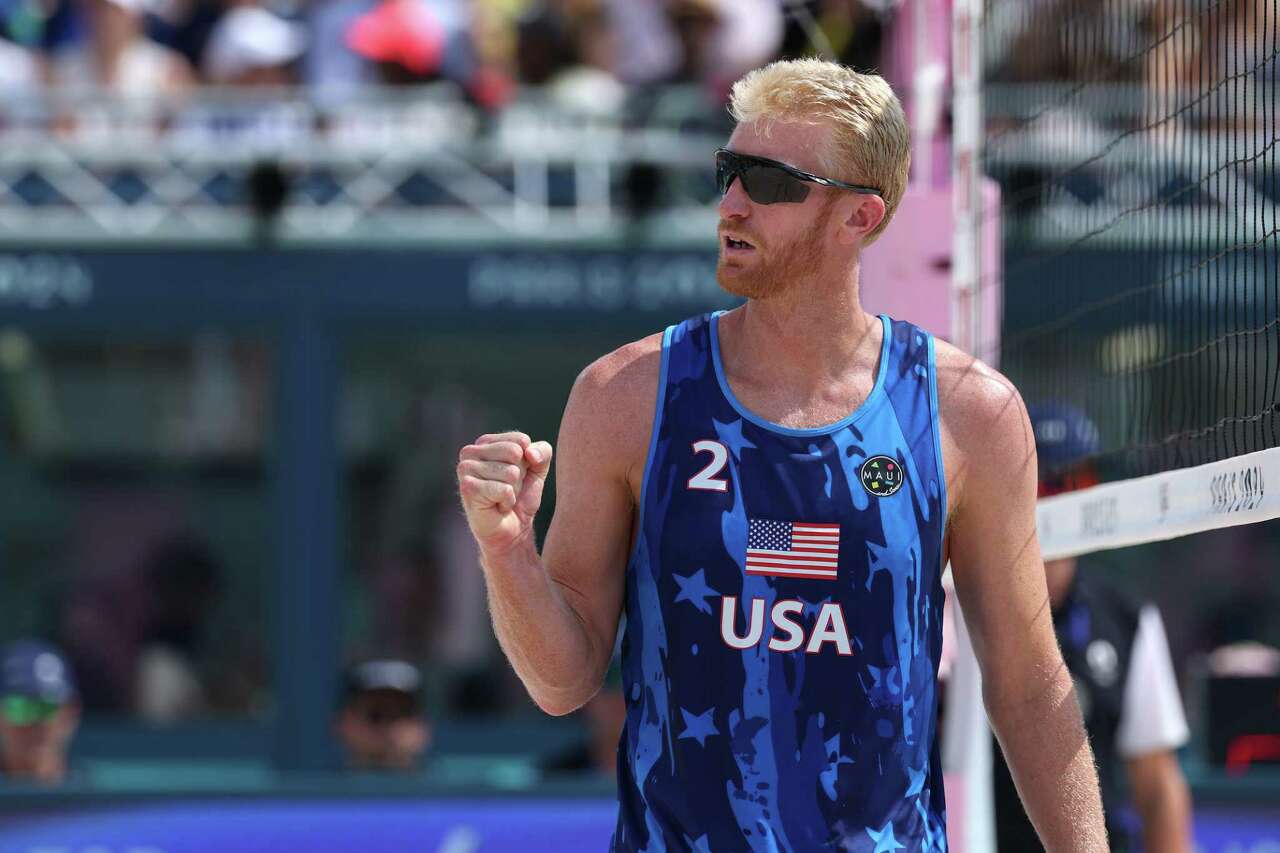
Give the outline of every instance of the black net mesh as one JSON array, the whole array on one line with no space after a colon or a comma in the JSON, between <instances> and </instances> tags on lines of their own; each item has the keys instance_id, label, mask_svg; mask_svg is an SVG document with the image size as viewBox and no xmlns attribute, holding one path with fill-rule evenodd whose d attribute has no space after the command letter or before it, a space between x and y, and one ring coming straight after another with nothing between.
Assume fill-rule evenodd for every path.
<instances>
[{"instance_id":1,"label":"black net mesh","mask_svg":"<svg viewBox=\"0 0 1280 853\"><path fill-rule=\"evenodd\" d=\"M988 226L998 217L1004 238L1003 269L984 271L983 285L1005 291L999 363L1030 402L1066 401L1086 410L1099 427L1102 442L1096 460L1105 480L1123 479L1217 460L1280 445L1280 246L1277 93L1280 89L1279 0L987 0L984 23L985 172L1001 184L1000 210L985 211Z\"/></svg>"}]
</instances>

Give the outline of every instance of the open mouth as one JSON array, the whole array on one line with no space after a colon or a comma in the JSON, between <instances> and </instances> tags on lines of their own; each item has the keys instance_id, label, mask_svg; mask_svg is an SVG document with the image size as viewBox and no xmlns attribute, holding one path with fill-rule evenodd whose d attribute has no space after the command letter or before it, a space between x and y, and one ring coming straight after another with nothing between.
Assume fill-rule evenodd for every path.
<instances>
[{"instance_id":1,"label":"open mouth","mask_svg":"<svg viewBox=\"0 0 1280 853\"><path fill-rule=\"evenodd\" d=\"M746 241L730 237L726 235L724 239L725 246L729 249L734 250L747 250L754 249L753 245Z\"/></svg>"}]
</instances>

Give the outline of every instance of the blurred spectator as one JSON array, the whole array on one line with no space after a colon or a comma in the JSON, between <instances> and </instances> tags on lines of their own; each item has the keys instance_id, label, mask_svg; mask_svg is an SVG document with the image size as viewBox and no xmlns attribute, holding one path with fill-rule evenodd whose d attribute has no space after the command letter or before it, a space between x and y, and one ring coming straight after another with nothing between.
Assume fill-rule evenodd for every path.
<instances>
[{"instance_id":1,"label":"blurred spectator","mask_svg":"<svg viewBox=\"0 0 1280 853\"><path fill-rule=\"evenodd\" d=\"M67 751L79 724L80 708L75 682L66 660L56 648L39 640L24 639L8 644L0 652L0 764L6 779L43 784L55 784L65 780L68 773Z\"/></svg>"},{"instance_id":2,"label":"blurred spectator","mask_svg":"<svg viewBox=\"0 0 1280 853\"><path fill-rule=\"evenodd\" d=\"M34 53L28 49L5 39L0 37L0 98L38 90L40 78L39 67Z\"/></svg>"},{"instance_id":3,"label":"blurred spectator","mask_svg":"<svg viewBox=\"0 0 1280 853\"><path fill-rule=\"evenodd\" d=\"M530 9L517 23L517 42L515 54L515 73L521 84L546 87L553 103L578 114L616 115L623 107L628 93L612 72L617 52L617 38L602 0L575 0L567 3L540 3Z\"/></svg>"},{"instance_id":4,"label":"blurred spectator","mask_svg":"<svg viewBox=\"0 0 1280 853\"><path fill-rule=\"evenodd\" d=\"M418 767L431 742L432 732L422 705L423 678L417 667L403 660L388 659L368 661L354 665L344 675L334 728L341 742L348 768L361 771L412 771Z\"/></svg>"},{"instance_id":5,"label":"blurred spectator","mask_svg":"<svg viewBox=\"0 0 1280 853\"><path fill-rule=\"evenodd\" d=\"M784 23L781 5L775 0L608 0L613 28L627 36L619 39L615 73L626 83L643 85L676 82L697 82L711 91L718 100L724 100L732 82L744 73L775 58L782 44Z\"/></svg>"},{"instance_id":6,"label":"blurred spectator","mask_svg":"<svg viewBox=\"0 0 1280 853\"><path fill-rule=\"evenodd\" d=\"M1076 694L1097 763L1111 849L1117 853L1139 849L1175 853L1191 851L1190 795L1175 752L1190 739L1160 612L1153 604L1136 604L1093 575L1079 572L1076 557L1045 561L1046 580L1056 635L1076 688ZM1038 451L1041 498L1097 484L1099 478L1089 459L1098 452L1098 429L1081 411L1063 402L1028 406ZM999 749L993 761L997 849L1019 853L1041 849ZM1129 800L1141 818L1140 837L1127 823ZM1125 796L1121 776L1127 777L1129 797Z\"/></svg>"},{"instance_id":7,"label":"blurred spectator","mask_svg":"<svg viewBox=\"0 0 1280 853\"><path fill-rule=\"evenodd\" d=\"M283 86L298 82L294 65L305 51L307 42L305 29L262 8L251 5L240 5L230 9L215 25L204 50L201 66L206 80L217 85L238 86Z\"/></svg>"},{"instance_id":8,"label":"blurred spectator","mask_svg":"<svg viewBox=\"0 0 1280 853\"><path fill-rule=\"evenodd\" d=\"M296 85L300 79L300 60L307 48L308 38L305 27L251 3L232 6L214 25L203 50L200 64L205 82L244 90L234 97L206 99L183 110L175 132L185 145L216 145L231 139L237 144L258 144L279 149L306 139L313 130L309 109L295 99L277 97L276 89ZM219 405L182 429L189 440L214 439L219 433L224 437L246 425L235 406ZM226 377L219 385L234 396L236 389L228 344L224 341L213 344L214 375ZM251 96L245 93L252 88L263 91L263 96ZM255 205L252 181L249 188L250 204ZM202 349L211 349L204 341Z\"/></svg>"},{"instance_id":9,"label":"blurred spectator","mask_svg":"<svg viewBox=\"0 0 1280 853\"><path fill-rule=\"evenodd\" d=\"M390 85L429 82L442 75L446 41L457 34L447 31L433 10L420 0L382 0L377 5L354 20L346 31L346 45L358 55L373 63L377 69L379 81Z\"/></svg>"},{"instance_id":10,"label":"blurred spectator","mask_svg":"<svg viewBox=\"0 0 1280 853\"><path fill-rule=\"evenodd\" d=\"M146 608L138 654L134 704L140 716L149 721L163 723L199 715L207 709L208 698L198 670L197 660L203 650L204 634L210 612L219 595L221 570L206 545L192 537L178 536L156 548L148 558L142 570Z\"/></svg>"},{"instance_id":11,"label":"blurred spectator","mask_svg":"<svg viewBox=\"0 0 1280 853\"><path fill-rule=\"evenodd\" d=\"M1216 128L1248 128L1274 122L1273 90L1280 82L1280 56L1276 49L1277 18L1280 14L1280 4L1275 0L1228 0L1216 14L1199 14L1200 36L1195 42L1188 61L1182 64L1183 76L1178 82L1192 92L1203 92L1196 96L1205 102L1198 105L1198 111L1209 126ZM1234 85L1214 87L1210 92L1204 91L1209 81L1228 73ZM1245 169L1260 165L1256 159L1241 164ZM1192 95L1183 95L1184 99L1191 100Z\"/></svg>"},{"instance_id":12,"label":"blurred spectator","mask_svg":"<svg viewBox=\"0 0 1280 853\"><path fill-rule=\"evenodd\" d=\"M196 68L200 65L208 40L217 22L236 0L150 0L147 10L150 14L148 30L154 39L180 53L191 67Z\"/></svg>"},{"instance_id":13,"label":"blurred spectator","mask_svg":"<svg viewBox=\"0 0 1280 853\"><path fill-rule=\"evenodd\" d=\"M305 78L320 99L336 106L362 86L373 84L403 85L447 81L455 84L474 101L485 107L500 105L510 94L508 83L479 60L472 31L473 9L469 0L318 0L310 6L308 17L314 45L307 58Z\"/></svg>"},{"instance_id":14,"label":"blurred spectator","mask_svg":"<svg viewBox=\"0 0 1280 853\"><path fill-rule=\"evenodd\" d=\"M78 0L78 8L84 12L88 31L83 39L73 39L54 51L48 61L48 77L56 98L55 128L62 133L85 137L112 135L117 142L142 145L166 123L171 105L163 102L189 89L195 82L194 74L185 57L151 39L145 31L144 0ZM104 101L104 93L114 99Z\"/></svg>"},{"instance_id":15,"label":"blurred spectator","mask_svg":"<svg viewBox=\"0 0 1280 853\"><path fill-rule=\"evenodd\" d=\"M1152 42L1148 31L1151 24L1149 2L1114 3L1109 0L1032 0L1025 3L1008 3L1000 14L1006 18L1017 16L996 28L997 37L1006 32L1015 34L1004 44L993 45L987 61L994 65L987 75L997 82L1088 81L1111 82L1139 82L1143 78L1145 47Z\"/></svg>"},{"instance_id":16,"label":"blurred spectator","mask_svg":"<svg viewBox=\"0 0 1280 853\"><path fill-rule=\"evenodd\" d=\"M74 90L105 90L134 97L151 97L179 92L194 83L194 76L188 62L177 52L154 41L146 35L144 15L145 0L79 0L87 18L88 32L85 42L68 46L54 53L50 66L51 82L56 88Z\"/></svg>"}]
</instances>

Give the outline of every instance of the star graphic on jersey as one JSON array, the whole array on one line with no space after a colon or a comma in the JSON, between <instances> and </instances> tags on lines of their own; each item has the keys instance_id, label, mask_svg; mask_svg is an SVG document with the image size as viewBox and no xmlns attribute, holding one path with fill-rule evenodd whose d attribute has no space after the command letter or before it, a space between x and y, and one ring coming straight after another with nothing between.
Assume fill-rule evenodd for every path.
<instances>
[{"instance_id":1,"label":"star graphic on jersey","mask_svg":"<svg viewBox=\"0 0 1280 853\"><path fill-rule=\"evenodd\" d=\"M829 800L836 801L836 792L835 785L838 775L840 766L847 764L851 765L855 763L853 759L843 754L837 754L827 768L820 772L820 782Z\"/></svg>"},{"instance_id":2,"label":"star graphic on jersey","mask_svg":"<svg viewBox=\"0 0 1280 853\"><path fill-rule=\"evenodd\" d=\"M878 832L870 827L866 827L866 831L876 844L873 853L891 853L896 850L905 848L903 844L898 843L894 835L893 825L890 821Z\"/></svg>"},{"instance_id":3,"label":"star graphic on jersey","mask_svg":"<svg viewBox=\"0 0 1280 853\"><path fill-rule=\"evenodd\" d=\"M910 782L906 795L907 797L918 796L922 793L926 772L925 766L917 770L908 767L907 772Z\"/></svg>"},{"instance_id":4,"label":"star graphic on jersey","mask_svg":"<svg viewBox=\"0 0 1280 853\"><path fill-rule=\"evenodd\" d=\"M917 811L921 818L921 823L923 831L923 843L922 852L927 853L937 847L940 852L945 853L945 832L940 832L935 836L934 828L929 815L921 801L917 798L915 805Z\"/></svg>"},{"instance_id":5,"label":"star graphic on jersey","mask_svg":"<svg viewBox=\"0 0 1280 853\"><path fill-rule=\"evenodd\" d=\"M692 738L697 740L700 746L705 746L705 739L710 736L720 734L713 721L714 706L700 715L694 715L683 708L680 708L686 728L678 737L678 739Z\"/></svg>"},{"instance_id":6,"label":"star graphic on jersey","mask_svg":"<svg viewBox=\"0 0 1280 853\"><path fill-rule=\"evenodd\" d=\"M719 439L726 447L732 451L735 461L740 461L741 450L749 448L754 449L758 447L743 436L743 423L741 419L726 424L713 419L713 423Z\"/></svg>"},{"instance_id":7,"label":"star graphic on jersey","mask_svg":"<svg viewBox=\"0 0 1280 853\"><path fill-rule=\"evenodd\" d=\"M902 692L897 680L898 669L890 667L878 667L868 664L867 668L873 679L873 688L882 689L895 696Z\"/></svg>"},{"instance_id":8,"label":"star graphic on jersey","mask_svg":"<svg viewBox=\"0 0 1280 853\"><path fill-rule=\"evenodd\" d=\"M687 836L683 837L687 848L692 853L712 853L708 840L708 836L705 834L695 839L691 839Z\"/></svg>"},{"instance_id":9,"label":"star graphic on jersey","mask_svg":"<svg viewBox=\"0 0 1280 853\"><path fill-rule=\"evenodd\" d=\"M672 575L680 588L674 602L687 601L694 605L699 611L708 614L712 612L710 605L706 601L706 597L720 595L717 591L706 585L704 569L699 569L693 574L689 576Z\"/></svg>"}]
</instances>

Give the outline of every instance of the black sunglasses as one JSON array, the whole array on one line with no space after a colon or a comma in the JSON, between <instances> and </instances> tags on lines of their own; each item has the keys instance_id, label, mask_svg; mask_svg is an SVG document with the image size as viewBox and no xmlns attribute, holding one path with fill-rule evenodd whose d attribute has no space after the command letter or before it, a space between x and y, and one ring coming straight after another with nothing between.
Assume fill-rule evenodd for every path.
<instances>
[{"instance_id":1,"label":"black sunglasses","mask_svg":"<svg viewBox=\"0 0 1280 853\"><path fill-rule=\"evenodd\" d=\"M757 204L796 203L804 201L809 193L807 182L867 194L881 195L880 189L852 184L811 174L775 160L751 155L738 154L722 147L716 151L716 170L717 184L721 194L726 193L735 178L739 178L749 198Z\"/></svg>"}]
</instances>

